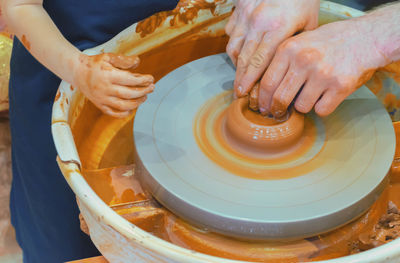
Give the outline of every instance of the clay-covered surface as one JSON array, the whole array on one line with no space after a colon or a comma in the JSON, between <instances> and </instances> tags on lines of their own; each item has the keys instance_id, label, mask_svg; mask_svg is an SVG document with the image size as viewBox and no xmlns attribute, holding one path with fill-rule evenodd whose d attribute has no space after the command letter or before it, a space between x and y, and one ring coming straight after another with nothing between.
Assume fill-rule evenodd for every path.
<instances>
[{"instance_id":1,"label":"clay-covered surface","mask_svg":"<svg viewBox=\"0 0 400 263\"><path fill-rule=\"evenodd\" d=\"M283 262L314 261L335 258L351 254L355 254L381 245L391 241L399 236L398 227L400 221L398 207L400 207L400 198L397 193L400 189L400 174L391 174L391 184L368 212L355 221L333 232L322 235L290 242L248 242L225 237L205 230L191 226L162 207L151 197L146 195L139 183L137 177L132 170L134 166L131 165L107 169L95 170L83 172L84 177L102 199L115 211L133 224L150 233L163 239L188 249L224 258L260 262Z\"/></svg>"}]
</instances>

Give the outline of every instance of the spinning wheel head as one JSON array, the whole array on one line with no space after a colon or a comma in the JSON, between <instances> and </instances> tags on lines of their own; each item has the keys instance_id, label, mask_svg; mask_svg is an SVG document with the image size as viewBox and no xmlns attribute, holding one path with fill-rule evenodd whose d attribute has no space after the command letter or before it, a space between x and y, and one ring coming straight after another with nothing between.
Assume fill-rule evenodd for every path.
<instances>
[{"instance_id":1,"label":"spinning wheel head","mask_svg":"<svg viewBox=\"0 0 400 263\"><path fill-rule=\"evenodd\" d=\"M219 54L191 62L173 71L157 83L157 92L150 95L148 100L137 112L134 125L134 135L138 173L142 182L158 201L177 215L192 223L229 236L251 239L290 239L311 236L334 229L356 218L369 208L384 188L386 175L389 169L394 155L395 139L393 128L388 114L371 92L363 87L346 99L332 115L322 119L311 113L304 118L304 129L295 146L284 151L247 153L232 145L225 134L226 111L232 100L232 82L236 72L228 65L226 54Z\"/></svg>"}]
</instances>

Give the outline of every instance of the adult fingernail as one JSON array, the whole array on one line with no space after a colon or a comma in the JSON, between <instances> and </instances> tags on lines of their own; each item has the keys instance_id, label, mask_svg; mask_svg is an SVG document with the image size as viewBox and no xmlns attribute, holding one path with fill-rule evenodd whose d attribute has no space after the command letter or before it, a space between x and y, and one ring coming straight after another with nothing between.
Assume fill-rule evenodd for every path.
<instances>
[{"instance_id":1,"label":"adult fingernail","mask_svg":"<svg viewBox=\"0 0 400 263\"><path fill-rule=\"evenodd\" d=\"M239 96L243 94L243 87L242 86L238 86Z\"/></svg>"}]
</instances>

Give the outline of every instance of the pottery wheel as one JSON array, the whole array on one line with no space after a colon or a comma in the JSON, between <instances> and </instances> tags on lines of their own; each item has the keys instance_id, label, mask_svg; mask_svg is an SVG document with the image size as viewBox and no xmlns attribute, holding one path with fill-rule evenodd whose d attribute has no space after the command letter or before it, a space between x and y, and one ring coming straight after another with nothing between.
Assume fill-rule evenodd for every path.
<instances>
[{"instance_id":1,"label":"pottery wheel","mask_svg":"<svg viewBox=\"0 0 400 263\"><path fill-rule=\"evenodd\" d=\"M144 185L159 202L174 213L195 225L229 236L254 239L286 239L308 237L332 230L353 220L366 211L378 197L384 188L387 174L394 156L395 146L395 137L391 120L385 109L371 92L364 86L345 100L333 114L326 118L319 118L314 113L307 116L314 121L317 131L317 137L311 148L300 157L287 163L277 164L270 168L274 170L310 166L303 174L291 178L263 179L245 178L228 171L209 158L200 148L194 137L194 120L199 110L206 102L222 93L232 89L235 72L225 53L203 58L189 63L168 74L156 84L156 91L150 95L146 103L138 109L134 124L134 137L136 152L137 171Z\"/></svg>"}]
</instances>

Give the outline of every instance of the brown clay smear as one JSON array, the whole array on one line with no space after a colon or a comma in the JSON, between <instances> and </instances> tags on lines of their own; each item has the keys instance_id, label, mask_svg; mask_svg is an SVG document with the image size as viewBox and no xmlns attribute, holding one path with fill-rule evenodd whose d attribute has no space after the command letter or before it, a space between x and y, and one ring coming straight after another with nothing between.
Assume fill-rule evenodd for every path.
<instances>
[{"instance_id":1,"label":"brown clay smear","mask_svg":"<svg viewBox=\"0 0 400 263\"><path fill-rule=\"evenodd\" d=\"M31 47L30 43L27 39L25 35L22 35L21 41L22 43L28 51L29 51Z\"/></svg>"},{"instance_id":2,"label":"brown clay smear","mask_svg":"<svg viewBox=\"0 0 400 263\"><path fill-rule=\"evenodd\" d=\"M179 2L174 10L170 11L161 12L150 17L138 23L136 29L136 33L140 34L141 37L145 37L145 36L154 32L159 26L163 24L168 17L173 16L169 22L171 27L177 26L183 24L187 24L193 21L197 17L200 10L210 10L213 15L217 5L226 2L226 0L221 0L213 2L208 2L205 0L198 1L184 0L179 1Z\"/></svg>"},{"instance_id":3,"label":"brown clay smear","mask_svg":"<svg viewBox=\"0 0 400 263\"><path fill-rule=\"evenodd\" d=\"M345 256L357 252L357 248L360 249L360 240L365 240L365 236L370 237L376 236L377 228L382 222L382 215L388 212L387 207L390 201L396 206L400 206L400 199L398 195L400 184L395 182L400 181L397 174L393 174L391 184L367 213L349 224L332 232L311 238L288 242L271 242L265 241L253 242L234 239L193 227L158 205L150 196L148 200L141 195L142 189L137 187L138 180L134 175L130 178L131 182L126 187L130 189L135 197L127 203L122 200L120 204L115 203L112 207L116 212L135 225L152 234L182 247L206 254L224 258L257 262L276 262L280 263L289 262L306 262L330 259ZM114 189L126 183L121 176L125 171L130 170L131 166L117 168L119 176L111 178L110 170L92 171L88 182L94 189L102 181ZM104 199L104 194L110 194L102 191L98 195Z\"/></svg>"},{"instance_id":4,"label":"brown clay smear","mask_svg":"<svg viewBox=\"0 0 400 263\"><path fill-rule=\"evenodd\" d=\"M117 204L133 202L147 199L141 186L137 180L133 180L134 176L134 165L127 166L92 170L83 170L82 174L87 182L96 193L106 204L111 206Z\"/></svg>"},{"instance_id":5,"label":"brown clay smear","mask_svg":"<svg viewBox=\"0 0 400 263\"><path fill-rule=\"evenodd\" d=\"M400 107L400 101L395 94L391 93L386 93L384 99L380 93L383 91L384 80L389 77L393 79L400 86L400 61L389 64L384 67L377 70L370 80L366 85L370 90L382 100L384 105L388 112L392 112L398 110ZM391 116L393 121L397 121L395 116ZM384 93L388 91L389 90L385 90Z\"/></svg>"},{"instance_id":6,"label":"brown clay smear","mask_svg":"<svg viewBox=\"0 0 400 263\"><path fill-rule=\"evenodd\" d=\"M111 53L109 54L110 58L110 64L117 68L124 70L130 69L134 69L140 64L140 60L138 56L134 55L130 56L119 55Z\"/></svg>"},{"instance_id":7,"label":"brown clay smear","mask_svg":"<svg viewBox=\"0 0 400 263\"><path fill-rule=\"evenodd\" d=\"M224 236L197 229L170 214L166 218L166 232L171 242L180 246L203 253L219 257L240 260L256 262L296 262L300 260L305 260L318 253L318 247L306 240L302 240L291 242L256 242L242 241L225 237Z\"/></svg>"}]
</instances>

